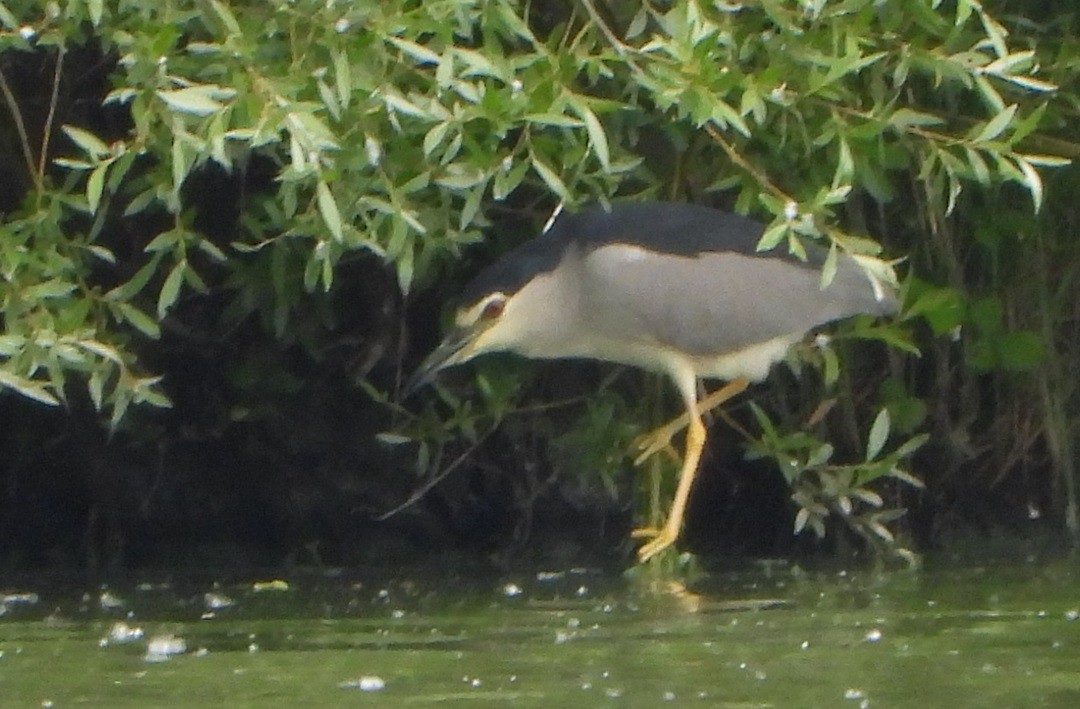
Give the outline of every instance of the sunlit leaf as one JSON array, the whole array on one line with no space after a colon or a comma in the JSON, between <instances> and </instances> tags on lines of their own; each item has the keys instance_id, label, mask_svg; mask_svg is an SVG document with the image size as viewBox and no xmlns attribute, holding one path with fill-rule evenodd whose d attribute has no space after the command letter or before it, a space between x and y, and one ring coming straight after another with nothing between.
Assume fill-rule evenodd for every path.
<instances>
[{"instance_id":1,"label":"sunlit leaf","mask_svg":"<svg viewBox=\"0 0 1080 709\"><path fill-rule=\"evenodd\" d=\"M0 369L0 388L9 388L29 398L48 405L55 406L60 405L58 399L41 384L12 373L4 369Z\"/></svg>"},{"instance_id":2,"label":"sunlit leaf","mask_svg":"<svg viewBox=\"0 0 1080 709\"><path fill-rule=\"evenodd\" d=\"M343 239L343 230L341 216L334 198L327 183L323 181L318 181L316 189L316 194L319 211L326 225L334 239L340 243Z\"/></svg>"},{"instance_id":3,"label":"sunlit leaf","mask_svg":"<svg viewBox=\"0 0 1080 709\"><path fill-rule=\"evenodd\" d=\"M603 127L593 111L581 101L575 101L572 105L584 122L590 141L591 146L605 171L610 171L610 157L608 141Z\"/></svg>"},{"instance_id":4,"label":"sunlit leaf","mask_svg":"<svg viewBox=\"0 0 1080 709\"><path fill-rule=\"evenodd\" d=\"M534 156L531 160L531 164L534 169L541 178L556 195L566 202L571 202L571 196L565 184L556 172L555 172L543 162Z\"/></svg>"},{"instance_id":5,"label":"sunlit leaf","mask_svg":"<svg viewBox=\"0 0 1080 709\"><path fill-rule=\"evenodd\" d=\"M332 54L334 69L334 77L337 94L338 99L342 107L348 107L351 99L352 91L352 74L347 53L342 50L335 50Z\"/></svg>"},{"instance_id":6,"label":"sunlit leaf","mask_svg":"<svg viewBox=\"0 0 1080 709\"><path fill-rule=\"evenodd\" d=\"M985 124L980 131L972 137L973 142L978 143L984 143L995 139L1006 129L1012 120L1018 108L1017 104L1012 104L996 115Z\"/></svg>"},{"instance_id":7,"label":"sunlit leaf","mask_svg":"<svg viewBox=\"0 0 1080 709\"><path fill-rule=\"evenodd\" d=\"M186 265L183 261L179 261L174 266L166 278L159 293L157 305L157 313L159 320L163 318L168 310L177 300L184 275Z\"/></svg>"},{"instance_id":8,"label":"sunlit leaf","mask_svg":"<svg viewBox=\"0 0 1080 709\"><path fill-rule=\"evenodd\" d=\"M785 221L775 221L765 230L755 249L760 252L768 251L774 249L787 236L790 225Z\"/></svg>"},{"instance_id":9,"label":"sunlit leaf","mask_svg":"<svg viewBox=\"0 0 1080 709\"><path fill-rule=\"evenodd\" d=\"M87 182L86 195L89 210L91 214L96 213L100 202L104 187L106 173L109 166L108 162L99 165L92 171Z\"/></svg>"},{"instance_id":10,"label":"sunlit leaf","mask_svg":"<svg viewBox=\"0 0 1080 709\"><path fill-rule=\"evenodd\" d=\"M207 116L224 108L224 104L217 99L223 95L217 87L199 86L173 90L160 90L156 92L157 96L175 111L200 116Z\"/></svg>"},{"instance_id":11,"label":"sunlit leaf","mask_svg":"<svg viewBox=\"0 0 1080 709\"><path fill-rule=\"evenodd\" d=\"M438 54L424 46L410 40L399 37L388 37L387 41L415 60L420 64L437 64L441 61Z\"/></svg>"},{"instance_id":12,"label":"sunlit leaf","mask_svg":"<svg viewBox=\"0 0 1080 709\"><path fill-rule=\"evenodd\" d=\"M1024 183L1032 197L1034 210L1038 212L1041 208L1043 201L1043 183L1037 169L1027 160L1023 158L1017 157L1014 161L1023 175L1024 179Z\"/></svg>"},{"instance_id":13,"label":"sunlit leaf","mask_svg":"<svg viewBox=\"0 0 1080 709\"><path fill-rule=\"evenodd\" d=\"M998 75L1006 74L1020 65L1029 63L1035 58L1035 53L1032 49L1023 51L1011 53L1001 57L980 68L983 73Z\"/></svg>"},{"instance_id":14,"label":"sunlit leaf","mask_svg":"<svg viewBox=\"0 0 1080 709\"><path fill-rule=\"evenodd\" d=\"M17 19L3 3L0 3L0 22L9 30L15 31L19 29L19 23Z\"/></svg>"},{"instance_id":15,"label":"sunlit leaf","mask_svg":"<svg viewBox=\"0 0 1080 709\"><path fill-rule=\"evenodd\" d=\"M538 124L572 128L577 128L583 126L583 121L573 117L562 114L550 113L529 113L523 119L529 122Z\"/></svg>"},{"instance_id":16,"label":"sunlit leaf","mask_svg":"<svg viewBox=\"0 0 1080 709\"><path fill-rule=\"evenodd\" d=\"M1036 166L1047 167L1061 167L1069 165L1073 162L1070 159L1062 157L1050 155L1020 154L1016 154L1016 157Z\"/></svg>"},{"instance_id":17,"label":"sunlit leaf","mask_svg":"<svg viewBox=\"0 0 1080 709\"><path fill-rule=\"evenodd\" d=\"M211 0L211 5L214 11L226 30L227 34L235 36L241 34L241 30L238 22L229 7L218 0Z\"/></svg>"},{"instance_id":18,"label":"sunlit leaf","mask_svg":"<svg viewBox=\"0 0 1080 709\"><path fill-rule=\"evenodd\" d=\"M92 133L76 126L68 125L64 125L61 130L78 146L92 158L100 158L108 155L110 152L109 146Z\"/></svg>"},{"instance_id":19,"label":"sunlit leaf","mask_svg":"<svg viewBox=\"0 0 1080 709\"><path fill-rule=\"evenodd\" d=\"M888 409L884 408L878 414L871 427L868 437L866 453L866 460L871 461L876 460L889 436L890 426L890 420Z\"/></svg>"},{"instance_id":20,"label":"sunlit leaf","mask_svg":"<svg viewBox=\"0 0 1080 709\"><path fill-rule=\"evenodd\" d=\"M904 107L901 107L888 116L887 122L891 127L902 129L913 127L918 127L937 126L946 122L942 117L936 115L918 111Z\"/></svg>"},{"instance_id":21,"label":"sunlit leaf","mask_svg":"<svg viewBox=\"0 0 1080 709\"><path fill-rule=\"evenodd\" d=\"M160 328L158 322L142 311L129 303L123 302L112 303L111 306L120 316L124 320L148 337L152 339L156 339L160 337Z\"/></svg>"},{"instance_id":22,"label":"sunlit leaf","mask_svg":"<svg viewBox=\"0 0 1080 709\"><path fill-rule=\"evenodd\" d=\"M119 351L109 345L93 340L78 340L75 344L88 351L98 355L119 365L123 366L123 359Z\"/></svg>"},{"instance_id":23,"label":"sunlit leaf","mask_svg":"<svg viewBox=\"0 0 1080 709\"><path fill-rule=\"evenodd\" d=\"M1026 75L1014 75L1013 74L1000 76L999 78L1031 91L1040 92L1052 92L1058 90L1058 86L1050 82L1039 79Z\"/></svg>"}]
</instances>

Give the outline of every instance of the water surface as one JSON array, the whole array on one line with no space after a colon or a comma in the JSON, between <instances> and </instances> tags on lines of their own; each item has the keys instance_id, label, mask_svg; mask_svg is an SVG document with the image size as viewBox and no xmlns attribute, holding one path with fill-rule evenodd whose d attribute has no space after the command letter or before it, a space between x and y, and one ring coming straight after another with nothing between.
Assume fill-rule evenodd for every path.
<instances>
[{"instance_id":1,"label":"water surface","mask_svg":"<svg viewBox=\"0 0 1080 709\"><path fill-rule=\"evenodd\" d=\"M422 572L394 575L351 572L268 574L255 578L157 579L91 587L69 582L25 580L0 590L0 704L7 706L397 706L657 706L668 703L718 707L937 707L1080 707L1080 596L1076 564L1060 561L931 568L913 572L807 571L782 563L704 577L686 589L642 571L618 577L580 568L496 576Z\"/></svg>"}]
</instances>

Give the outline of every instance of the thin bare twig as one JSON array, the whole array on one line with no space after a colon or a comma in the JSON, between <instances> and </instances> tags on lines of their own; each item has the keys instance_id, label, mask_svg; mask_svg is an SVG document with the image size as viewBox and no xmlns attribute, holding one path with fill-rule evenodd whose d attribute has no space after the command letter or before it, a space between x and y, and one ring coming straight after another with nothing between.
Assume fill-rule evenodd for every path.
<instances>
[{"instance_id":1,"label":"thin bare twig","mask_svg":"<svg viewBox=\"0 0 1080 709\"><path fill-rule=\"evenodd\" d=\"M498 423L483 433L473 444L455 459L445 468L426 482L409 496L405 501L376 517L375 521L384 521L406 508L414 504L422 498L432 489L471 456L480 445L498 428Z\"/></svg>"},{"instance_id":2,"label":"thin bare twig","mask_svg":"<svg viewBox=\"0 0 1080 709\"><path fill-rule=\"evenodd\" d=\"M713 124L705 124L705 130L719 145L732 161L738 166L753 176L765 189L786 202L795 201L769 180L767 176L761 172L742 157Z\"/></svg>"},{"instance_id":3,"label":"thin bare twig","mask_svg":"<svg viewBox=\"0 0 1080 709\"><path fill-rule=\"evenodd\" d=\"M593 24L597 26L605 36L610 44L620 56L625 56L630 49L608 26L595 7L591 0L581 0L581 3L585 8Z\"/></svg>"},{"instance_id":4,"label":"thin bare twig","mask_svg":"<svg viewBox=\"0 0 1080 709\"><path fill-rule=\"evenodd\" d=\"M44 183L45 170L48 158L50 139L58 102L59 86L62 74L65 55L64 46L58 46L58 51L48 114L44 126L36 178L35 182L39 185L39 192Z\"/></svg>"},{"instance_id":5,"label":"thin bare twig","mask_svg":"<svg viewBox=\"0 0 1080 709\"><path fill-rule=\"evenodd\" d=\"M15 123L16 130L19 136L24 159L27 165L28 173L34 182L36 190L40 192L44 188L35 169L35 163L19 105L7 82L2 70L0 70L0 90L3 94L9 110Z\"/></svg>"}]
</instances>

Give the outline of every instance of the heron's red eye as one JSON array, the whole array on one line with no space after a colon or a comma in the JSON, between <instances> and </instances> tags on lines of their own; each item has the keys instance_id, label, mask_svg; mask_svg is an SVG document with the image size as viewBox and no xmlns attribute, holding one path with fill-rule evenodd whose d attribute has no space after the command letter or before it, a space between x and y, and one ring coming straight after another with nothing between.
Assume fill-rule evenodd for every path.
<instances>
[{"instance_id":1,"label":"heron's red eye","mask_svg":"<svg viewBox=\"0 0 1080 709\"><path fill-rule=\"evenodd\" d=\"M505 301L502 297L493 299L484 305L481 314L480 319L486 321L494 320L498 318L502 315L505 305Z\"/></svg>"}]
</instances>

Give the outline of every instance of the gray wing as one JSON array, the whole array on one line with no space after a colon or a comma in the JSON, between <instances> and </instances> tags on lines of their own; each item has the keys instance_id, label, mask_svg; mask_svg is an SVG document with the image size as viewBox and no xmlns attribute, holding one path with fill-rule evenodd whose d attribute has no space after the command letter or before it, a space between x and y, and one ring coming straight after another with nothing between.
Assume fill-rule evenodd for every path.
<instances>
[{"instance_id":1,"label":"gray wing","mask_svg":"<svg viewBox=\"0 0 1080 709\"><path fill-rule=\"evenodd\" d=\"M688 257L657 253L637 246L611 244L589 251L583 263L582 311L594 332L614 338L673 347L695 356L715 356L781 337L799 337L817 326L859 313L884 313L889 305L876 300L869 280L849 257L841 257L834 281L827 290L821 290L819 269L790 259L728 251L710 252Z\"/></svg>"}]
</instances>

